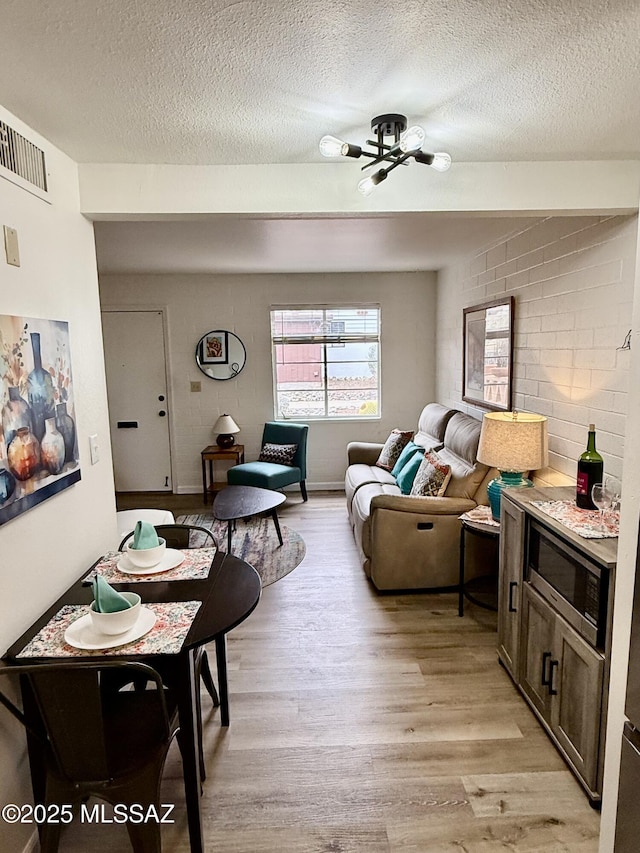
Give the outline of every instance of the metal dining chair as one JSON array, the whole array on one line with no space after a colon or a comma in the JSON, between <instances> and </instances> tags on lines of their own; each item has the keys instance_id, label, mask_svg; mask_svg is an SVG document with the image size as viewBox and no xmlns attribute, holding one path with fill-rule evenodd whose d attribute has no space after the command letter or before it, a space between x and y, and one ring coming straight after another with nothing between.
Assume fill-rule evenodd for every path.
<instances>
[{"instance_id":1,"label":"metal dining chair","mask_svg":"<svg viewBox=\"0 0 640 853\"><path fill-rule=\"evenodd\" d=\"M0 691L0 702L28 731L35 802L45 806L84 803L93 795L112 803L129 807L139 803L146 809L153 807L160 813L160 786L168 750L179 729L176 702L156 670L147 664L122 661L19 665L0 668L0 676L21 677L23 710ZM160 823L152 820L146 822L126 821L132 849L138 853L161 853ZM57 853L62 822L38 822L41 853ZM112 690L109 684L110 673L127 681L143 678L150 688L143 690Z\"/></svg>"},{"instance_id":2,"label":"metal dining chair","mask_svg":"<svg viewBox=\"0 0 640 853\"><path fill-rule=\"evenodd\" d=\"M218 547L217 541L211 530L202 526L176 523L154 526L158 536L165 539L167 547L183 550L195 547ZM220 703L219 696L212 675L206 650L203 646L196 651L195 660L195 669L197 681L201 679L212 700L214 707L218 707ZM201 776L203 780L206 775L205 771L202 744L202 718L199 694L197 700L197 714L200 744ZM131 531L123 537L118 550L122 551L135 532Z\"/></svg>"}]
</instances>

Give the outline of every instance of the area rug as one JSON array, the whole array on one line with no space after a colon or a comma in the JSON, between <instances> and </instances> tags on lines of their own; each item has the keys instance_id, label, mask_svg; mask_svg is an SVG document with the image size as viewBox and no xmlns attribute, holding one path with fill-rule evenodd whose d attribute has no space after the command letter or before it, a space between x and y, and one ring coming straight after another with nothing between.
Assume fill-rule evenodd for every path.
<instances>
[{"instance_id":1,"label":"area rug","mask_svg":"<svg viewBox=\"0 0 640 853\"><path fill-rule=\"evenodd\" d=\"M274 524L271 517L237 520L232 542L232 553L252 565L260 575L263 587L270 585L292 572L302 561L306 552L304 540L298 533L280 523L283 543L280 547ZM227 522L215 520L210 514L193 514L180 516L175 520L179 523L201 526L211 530L221 549L226 550L227 536ZM202 534L202 544L196 537L190 543L191 547L198 547L205 544L206 535Z\"/></svg>"}]
</instances>

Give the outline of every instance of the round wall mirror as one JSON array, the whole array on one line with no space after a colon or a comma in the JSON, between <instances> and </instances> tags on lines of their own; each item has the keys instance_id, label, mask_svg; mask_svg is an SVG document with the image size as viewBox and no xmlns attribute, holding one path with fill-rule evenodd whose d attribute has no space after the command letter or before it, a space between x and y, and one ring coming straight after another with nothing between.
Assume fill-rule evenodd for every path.
<instances>
[{"instance_id":1,"label":"round wall mirror","mask_svg":"<svg viewBox=\"0 0 640 853\"><path fill-rule=\"evenodd\" d=\"M195 357L199 369L207 376L215 380L227 380L235 378L245 366L246 358L246 351L243 343L234 333L224 330L214 330L203 335L196 346Z\"/></svg>"}]
</instances>

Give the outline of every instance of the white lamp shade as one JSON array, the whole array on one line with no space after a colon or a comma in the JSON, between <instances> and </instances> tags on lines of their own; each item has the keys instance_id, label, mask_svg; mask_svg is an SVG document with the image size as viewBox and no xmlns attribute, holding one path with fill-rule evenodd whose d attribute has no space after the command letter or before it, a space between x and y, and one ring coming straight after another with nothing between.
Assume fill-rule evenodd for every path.
<instances>
[{"instance_id":1,"label":"white lamp shade","mask_svg":"<svg viewBox=\"0 0 640 853\"><path fill-rule=\"evenodd\" d=\"M231 416L227 414L220 415L215 423L213 428L214 432L225 435L238 433L240 429Z\"/></svg>"},{"instance_id":2,"label":"white lamp shade","mask_svg":"<svg viewBox=\"0 0 640 853\"><path fill-rule=\"evenodd\" d=\"M548 465L548 441L546 417L536 414L520 412L492 412L484 415L477 457L480 462L501 471L517 473L541 469Z\"/></svg>"}]
</instances>

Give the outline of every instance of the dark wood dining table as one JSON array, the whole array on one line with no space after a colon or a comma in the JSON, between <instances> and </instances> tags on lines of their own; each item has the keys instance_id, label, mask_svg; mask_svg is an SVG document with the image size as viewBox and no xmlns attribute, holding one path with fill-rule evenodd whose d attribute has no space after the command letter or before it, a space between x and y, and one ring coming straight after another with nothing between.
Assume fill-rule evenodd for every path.
<instances>
[{"instance_id":1,"label":"dark wood dining table","mask_svg":"<svg viewBox=\"0 0 640 853\"><path fill-rule=\"evenodd\" d=\"M121 650L117 659L143 661L153 666L154 662L173 674L177 692L185 793L191 853L203 853L204 849L200 801L202 786L199 757L200 741L198 732L199 696L200 687L196 673L195 660L197 650L206 643L215 642L222 725L229 725L226 649L226 634L246 619L258 604L261 592L261 580L254 568L241 559L216 550L207 579L163 580L112 584L120 591L134 591L140 593L145 604L168 602L202 601L180 651L173 655L128 655ZM91 569L87 569L69 588L5 653L2 663L13 667L53 660L53 658L16 657L65 604L90 604L93 598L91 585L82 583ZM41 782L34 778L34 767L32 763L32 782L37 803L41 794ZM104 655L92 651L90 659L95 662L103 658L114 660L106 649ZM87 657L55 657L56 661L74 663Z\"/></svg>"}]
</instances>

